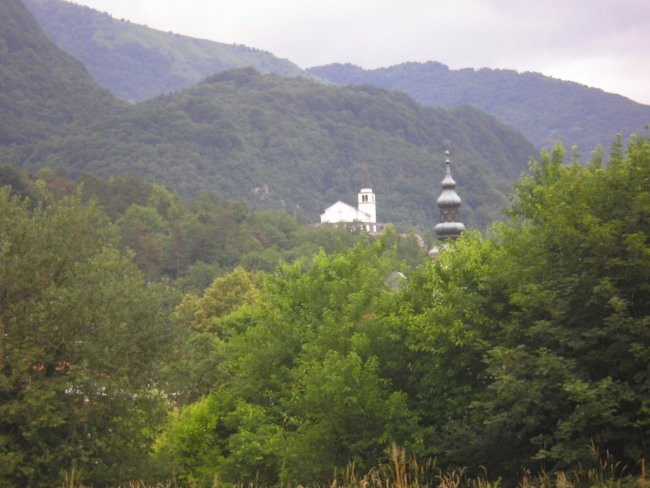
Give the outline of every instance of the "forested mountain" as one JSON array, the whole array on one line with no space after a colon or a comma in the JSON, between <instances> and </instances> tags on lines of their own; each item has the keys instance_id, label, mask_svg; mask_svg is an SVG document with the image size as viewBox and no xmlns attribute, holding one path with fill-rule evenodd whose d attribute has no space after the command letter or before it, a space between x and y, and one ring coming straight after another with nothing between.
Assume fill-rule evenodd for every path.
<instances>
[{"instance_id":1,"label":"forested mountain","mask_svg":"<svg viewBox=\"0 0 650 488\"><path fill-rule=\"evenodd\" d=\"M640 104L619 95L609 93L573 82L556 79L533 72L519 73L513 70L475 69L451 70L443 64L436 62L421 63L405 63L391 67L368 70L349 64L335 64L313 68L308 71L321 78L340 84L367 84L405 92L421 103L447 107L470 104L480 108L519 130L538 147L551 147L557 142L561 142L567 147L577 146L580 153L586 156L599 144L606 148L619 131L625 137L633 133L642 133L646 125L650 123L650 106Z\"/></svg>"},{"instance_id":2,"label":"forested mountain","mask_svg":"<svg viewBox=\"0 0 650 488\"><path fill-rule=\"evenodd\" d=\"M5 138L0 150L0 162L16 164L33 173L45 166L73 177L86 171L104 178L133 172L147 181L161 184L186 196L195 196L201 191L249 204L252 209L281 208L316 223L324 208L340 199L354 204L364 170L368 168L378 200L378 219L394 223L400 228L430 229L438 217L435 201L440 191L444 150L451 149L460 193L464 199L463 220L471 227L483 227L500 215L514 182L535 150L522 136L485 113L467 106L451 110L421 107L406 95L371 87L341 87L325 85L306 79L261 75L251 68L222 72L194 87L134 105L119 103L94 85L81 66L59 51L47 40L19 0L5 3L0 36L8 46L39 43L34 49L12 50L11 62L3 63L3 73L20 88L20 97L10 88L4 99L18 101L20 109L6 109L3 119L7 131L34 124L41 132L18 131L22 138Z\"/></svg>"},{"instance_id":3,"label":"forested mountain","mask_svg":"<svg viewBox=\"0 0 650 488\"><path fill-rule=\"evenodd\" d=\"M101 116L117 113L123 105L107 91L100 88L88 74L83 64L54 45L42 32L31 14L20 0L3 0L0 5L0 145L29 142L41 139L55 133L62 133L70 130L76 124L87 124Z\"/></svg>"},{"instance_id":4,"label":"forested mountain","mask_svg":"<svg viewBox=\"0 0 650 488\"><path fill-rule=\"evenodd\" d=\"M650 121L650 107L632 101L624 97L568 81L563 81L532 72L520 73L512 70L472 69L451 70L439 62L406 63L391 67L367 70L351 65L336 64L303 70L286 60L281 60L259 50L184 37L117 20L104 13L60 0L25 0L44 30L59 46L83 61L95 79L118 96L131 100L141 100L163 93L187 87L219 71L235 67L253 66L260 72L271 72L284 76L312 76L338 84L364 83L405 92L422 104L450 107L466 104L477 106L520 131L538 147L550 147L560 140L567 148L576 145L585 157L599 144L606 147L619 131L624 135L641 132Z\"/></svg>"},{"instance_id":5,"label":"forested mountain","mask_svg":"<svg viewBox=\"0 0 650 488\"><path fill-rule=\"evenodd\" d=\"M95 80L118 96L131 101L147 99L159 94L184 88L220 71L240 67L254 67L262 73L271 72L286 76L311 76L290 61L277 58L270 53L240 45L233 45L198 39L153 29L124 20L118 20L96 10L61 0L24 0L47 35L59 46L83 62Z\"/></svg>"},{"instance_id":6,"label":"forested mountain","mask_svg":"<svg viewBox=\"0 0 650 488\"><path fill-rule=\"evenodd\" d=\"M429 229L438 217L435 201L440 192L445 149L451 149L459 191L464 199L463 220L471 226L483 226L500 215L515 178L523 171L534 149L521 135L484 113L469 106L455 109L424 108L405 95L372 87L335 87L301 79L259 74L250 68L221 73L190 89L137 104L126 113L94 123L84 130L6 152L8 158L34 173L43 165L73 175L86 171L104 177L132 172L188 196L203 191L247 203L255 209L282 208L315 222L324 208L340 199L354 204L366 166L378 199L378 219L404 227L415 225Z\"/></svg>"}]
</instances>

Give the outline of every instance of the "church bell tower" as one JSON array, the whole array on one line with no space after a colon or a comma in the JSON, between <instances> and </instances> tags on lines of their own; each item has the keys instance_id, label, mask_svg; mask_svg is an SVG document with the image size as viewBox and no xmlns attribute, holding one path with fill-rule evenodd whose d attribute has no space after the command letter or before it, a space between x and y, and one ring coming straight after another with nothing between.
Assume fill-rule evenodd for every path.
<instances>
[{"instance_id":1,"label":"church bell tower","mask_svg":"<svg viewBox=\"0 0 650 488\"><path fill-rule=\"evenodd\" d=\"M371 187L367 168L365 168L363 178L363 187L358 194L358 210L367 216L366 223L371 225L367 230L370 232L376 232L376 204L375 195Z\"/></svg>"},{"instance_id":2,"label":"church bell tower","mask_svg":"<svg viewBox=\"0 0 650 488\"><path fill-rule=\"evenodd\" d=\"M442 192L437 200L437 205L440 211L440 221L435 227L436 234L439 240L443 241L447 239L456 239L465 228L464 224L460 222L459 209L462 202L459 196L455 191L456 183L451 175L449 151L445 151L446 157L445 163L446 167L446 174L441 184L442 188Z\"/></svg>"}]
</instances>

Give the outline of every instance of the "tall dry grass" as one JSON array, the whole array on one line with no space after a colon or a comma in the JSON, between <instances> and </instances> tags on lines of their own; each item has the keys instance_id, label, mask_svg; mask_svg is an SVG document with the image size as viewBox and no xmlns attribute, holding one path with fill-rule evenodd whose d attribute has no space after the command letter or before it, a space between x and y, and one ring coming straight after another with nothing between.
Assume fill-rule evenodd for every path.
<instances>
[{"instance_id":1,"label":"tall dry grass","mask_svg":"<svg viewBox=\"0 0 650 488\"><path fill-rule=\"evenodd\" d=\"M648 488L647 475L645 467L645 460L638 461L639 469L638 474L632 475L628 466L614 459L608 450L602 455L596 445L591 443L588 447L591 456L595 464L590 468L586 469L580 466L570 472L558 471L551 473L541 472L532 477L529 471L525 473L517 488Z\"/></svg>"},{"instance_id":2,"label":"tall dry grass","mask_svg":"<svg viewBox=\"0 0 650 488\"><path fill-rule=\"evenodd\" d=\"M335 481L330 488L462 488L495 488L500 486L500 481L492 482L481 476L469 477L466 473L465 468L457 468L452 470L442 471L438 466L435 459L430 459L421 465L415 457L408 457L404 448L393 445L391 449L390 463L386 465L380 465L360 477L356 473L353 465L348 466L344 480L340 483Z\"/></svg>"},{"instance_id":3,"label":"tall dry grass","mask_svg":"<svg viewBox=\"0 0 650 488\"><path fill-rule=\"evenodd\" d=\"M501 479L489 480L487 475L469 475L464 467L444 471L439 468L435 460L429 460L421 465L415 457L408 457L404 448L392 445L389 462L378 466L363 474L359 474L354 462L349 464L340 479L335 479L328 488L504 488ZM594 444L588 446L595 464L589 468L579 467L569 472L563 471L533 473L525 471L515 488L650 488L647 478L645 460L639 460L636 475L631 475L629 467L613 459L612 455L607 451L602 455ZM132 481L117 488L191 488L174 481L161 482L153 485L140 481ZM81 472L74 468L66 474L61 488L93 488L81 483ZM219 476L215 475L212 488L267 488L256 484L242 485L234 485L220 482ZM279 487L282 488L306 488L301 485Z\"/></svg>"}]
</instances>

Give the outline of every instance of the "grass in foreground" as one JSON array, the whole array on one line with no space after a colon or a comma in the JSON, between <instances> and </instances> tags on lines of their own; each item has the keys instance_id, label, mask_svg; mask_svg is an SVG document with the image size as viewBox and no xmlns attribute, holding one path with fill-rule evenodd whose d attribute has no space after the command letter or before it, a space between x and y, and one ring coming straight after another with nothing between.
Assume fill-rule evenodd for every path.
<instances>
[{"instance_id":1,"label":"grass in foreground","mask_svg":"<svg viewBox=\"0 0 650 488\"><path fill-rule=\"evenodd\" d=\"M328 488L500 488L504 486L500 478L491 481L485 476L470 476L464 467L442 472L437 466L434 460L429 460L421 466L415 458L408 458L404 449L392 446L390 464L380 465L359 476L353 463L348 466L341 480L334 480ZM592 444L589 448L595 462L594 467L589 469L578 468L568 472L563 471L532 473L525 471L515 488L650 488L650 484L647 479L645 460L639 460L637 474L629 474L628 467L614 460L608 451L602 456ZM118 488L194 488L175 481L160 482L154 485L148 484L142 481L132 481ZM81 473L73 469L66 475L62 488L93 488L79 482ZM216 474L212 488L266 488L255 484L234 486L220 482ZM285 486L281 488L305 488L298 485L294 487Z\"/></svg>"}]
</instances>

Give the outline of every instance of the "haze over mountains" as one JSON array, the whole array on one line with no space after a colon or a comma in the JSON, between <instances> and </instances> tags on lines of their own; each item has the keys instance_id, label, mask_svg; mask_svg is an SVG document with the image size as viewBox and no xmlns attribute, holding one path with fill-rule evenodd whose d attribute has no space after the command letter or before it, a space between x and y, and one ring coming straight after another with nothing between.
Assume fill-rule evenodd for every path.
<instances>
[{"instance_id":1,"label":"haze over mountains","mask_svg":"<svg viewBox=\"0 0 650 488\"><path fill-rule=\"evenodd\" d=\"M340 84L364 83L405 92L420 103L448 107L466 104L477 106L520 131L538 147L550 147L560 140L568 149L575 144L585 159L598 144L607 149L619 131L625 138L632 133L643 132L646 124L650 123L650 106L640 104L620 96L571 82L554 79L537 73L518 73L512 70L474 69L451 70L439 63L406 63L392 67L369 70L350 65L332 65L302 70L289 61L279 59L263 51L190 38L147 28L116 19L86 7L82 7L60 0L25 0L45 32L61 47L85 63L95 80L117 95L128 100L139 100L192 85L217 72L228 68L254 66L259 72L271 72L284 76L317 76L321 79Z\"/></svg>"},{"instance_id":2,"label":"haze over mountains","mask_svg":"<svg viewBox=\"0 0 650 488\"><path fill-rule=\"evenodd\" d=\"M650 106L640 104L622 96L587 87L574 82L555 79L534 72L518 73L512 70L474 69L451 70L440 62L406 63L387 68L367 70L352 65L334 64L310 69L311 73L332 82L342 84L371 84L375 86L403 91L421 103L446 107L468 104L478 107L519 130L538 147L551 147L559 141L568 148L576 145L580 153L587 156L600 144L606 149L619 131L625 138L632 133L643 131L644 126L650 122Z\"/></svg>"},{"instance_id":3,"label":"haze over mountains","mask_svg":"<svg viewBox=\"0 0 650 488\"><path fill-rule=\"evenodd\" d=\"M144 100L166 92L182 89L220 71L242 67L253 67L262 74L271 72L284 76L311 76L288 60L281 60L267 52L240 45L232 45L188 37L156 30L124 20L117 20L106 14L90 8L58 0L24 0L48 36L59 46L84 63L95 80L119 97L132 101Z\"/></svg>"}]
</instances>

